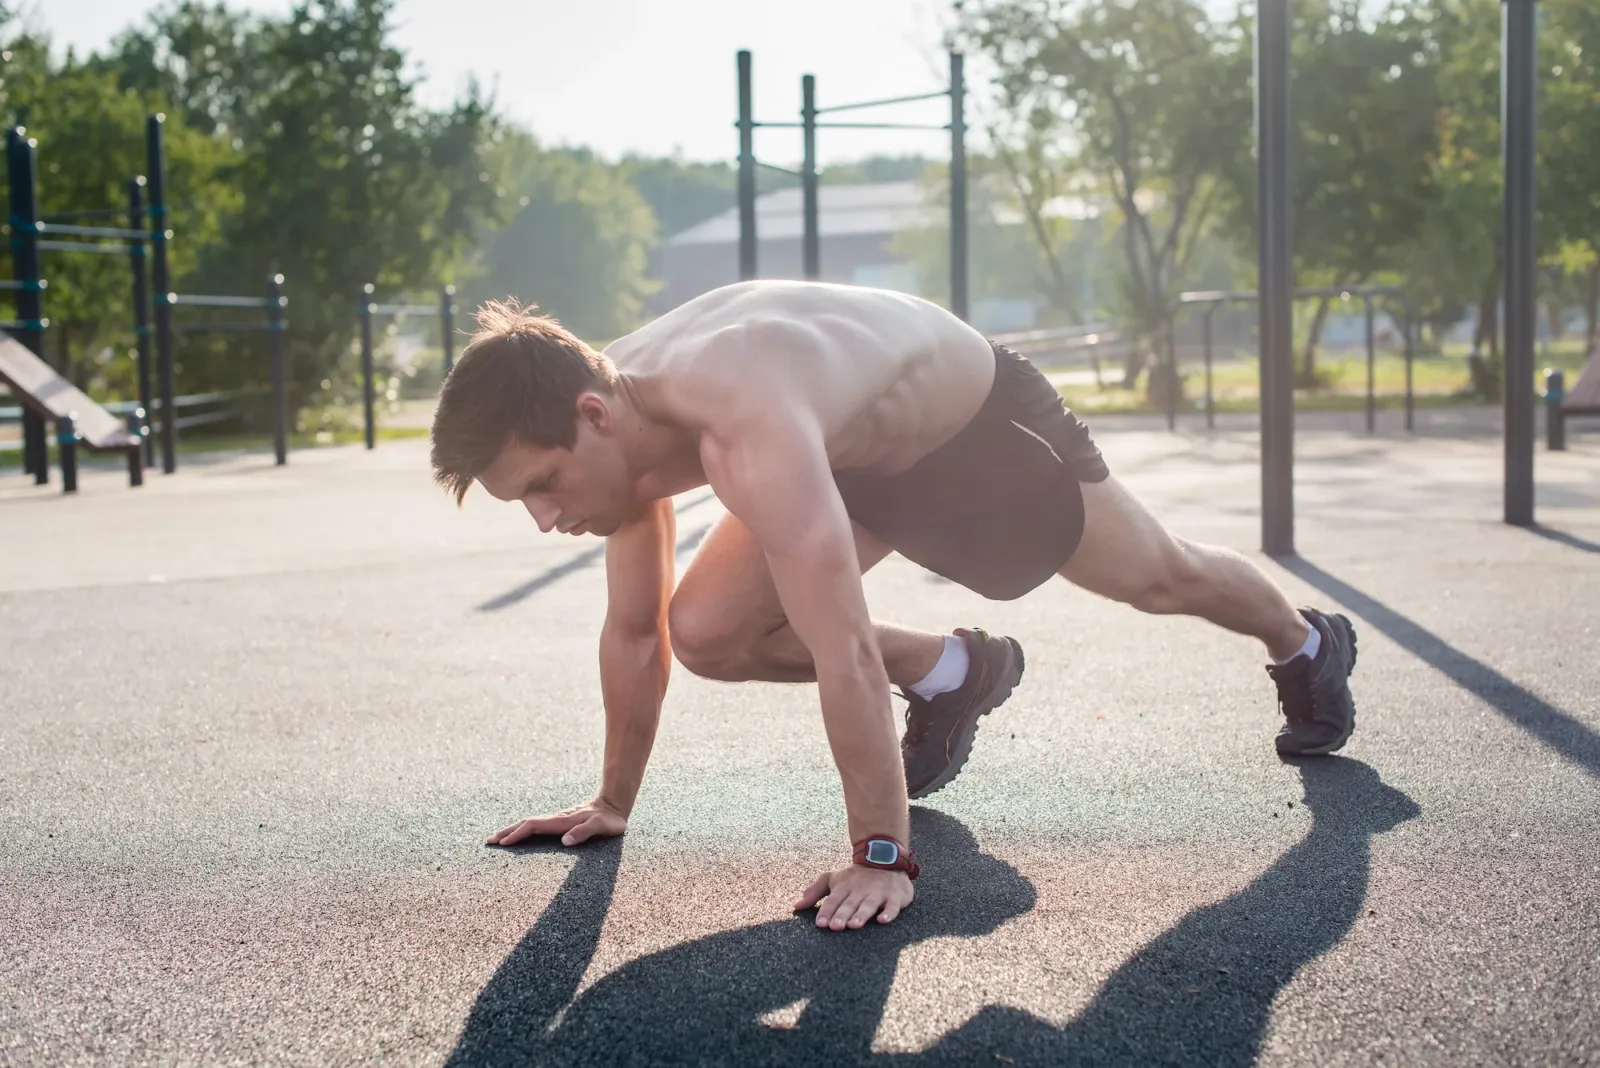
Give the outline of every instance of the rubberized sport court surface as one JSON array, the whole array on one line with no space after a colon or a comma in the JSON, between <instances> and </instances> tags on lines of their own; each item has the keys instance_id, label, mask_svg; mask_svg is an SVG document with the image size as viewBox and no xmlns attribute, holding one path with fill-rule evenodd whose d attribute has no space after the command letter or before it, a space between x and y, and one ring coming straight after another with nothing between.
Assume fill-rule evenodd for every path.
<instances>
[{"instance_id":1,"label":"rubberized sport court surface","mask_svg":"<svg viewBox=\"0 0 1600 1068\"><path fill-rule=\"evenodd\" d=\"M1419 436L1352 434L1358 415L1299 420L1298 560L1262 563L1301 602L1344 610L1359 628L1358 731L1341 756L1287 765L1273 754L1274 692L1253 644L1186 619L1146 618L1058 583L1016 603L992 604L891 557L866 580L876 616L931 629L977 624L1021 639L1030 668L1013 700L986 721L964 775L912 811L925 870L916 904L893 926L831 934L787 913L799 889L844 856L843 810L812 687L708 683L676 668L651 768L626 839L577 850L485 848L491 830L587 798L595 780L602 728L594 647L604 604L601 541L540 535L523 513L475 493L461 512L429 484L424 441L294 454L284 470L262 455L213 458L131 491L116 467L87 470L75 499L11 475L0 486L0 1064L1149 1064L1600 1064L1600 435L1575 422L1567 454L1538 453L1540 531L1500 524L1500 441L1480 418L1423 411ZM1171 435L1144 419L1092 423L1111 465L1178 533L1251 551L1259 544L1256 432L1249 424ZM679 500L682 563L721 508L703 491Z\"/></svg>"}]
</instances>

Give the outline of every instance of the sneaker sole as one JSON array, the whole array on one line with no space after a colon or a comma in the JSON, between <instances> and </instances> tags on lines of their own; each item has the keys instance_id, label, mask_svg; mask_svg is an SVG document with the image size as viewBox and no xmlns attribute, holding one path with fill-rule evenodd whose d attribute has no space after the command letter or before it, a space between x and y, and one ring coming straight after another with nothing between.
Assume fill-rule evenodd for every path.
<instances>
[{"instance_id":1,"label":"sneaker sole","mask_svg":"<svg viewBox=\"0 0 1600 1068\"><path fill-rule=\"evenodd\" d=\"M1345 730L1333 740L1321 746L1300 750L1290 750L1278 749L1280 756L1316 756L1329 755L1339 750L1346 744L1353 733L1355 720L1353 712L1351 718ZM1357 637L1354 629L1347 617L1342 614L1333 614L1327 618L1339 620L1343 625L1349 641L1350 662L1347 678L1353 676L1358 656Z\"/></svg>"},{"instance_id":2,"label":"sneaker sole","mask_svg":"<svg viewBox=\"0 0 1600 1068\"><path fill-rule=\"evenodd\" d=\"M1011 670L998 686L991 690L989 698L976 706L959 727L955 739L950 761L931 782L915 791L908 791L908 798L914 800L926 797L941 789L959 775L971 753L980 719L1006 701L1020 682L1025 669L1025 656L1019 642L1007 637L1013 654Z\"/></svg>"}]
</instances>

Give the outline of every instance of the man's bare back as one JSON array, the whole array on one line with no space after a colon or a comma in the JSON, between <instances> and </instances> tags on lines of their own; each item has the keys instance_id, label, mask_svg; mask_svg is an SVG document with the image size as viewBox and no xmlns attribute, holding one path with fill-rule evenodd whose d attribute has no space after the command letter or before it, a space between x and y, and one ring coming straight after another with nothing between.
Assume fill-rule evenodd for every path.
<instances>
[{"instance_id":1,"label":"man's bare back","mask_svg":"<svg viewBox=\"0 0 1600 1068\"><path fill-rule=\"evenodd\" d=\"M893 291L825 284L757 280L720 288L692 300L603 350L636 391L637 403L652 419L687 430L686 446L704 431L745 418L800 418L816 422L832 469L860 468L888 474L903 470L960 431L982 403L995 374L991 347L980 333L936 304ZM676 493L692 487L676 484L660 488Z\"/></svg>"}]
</instances>

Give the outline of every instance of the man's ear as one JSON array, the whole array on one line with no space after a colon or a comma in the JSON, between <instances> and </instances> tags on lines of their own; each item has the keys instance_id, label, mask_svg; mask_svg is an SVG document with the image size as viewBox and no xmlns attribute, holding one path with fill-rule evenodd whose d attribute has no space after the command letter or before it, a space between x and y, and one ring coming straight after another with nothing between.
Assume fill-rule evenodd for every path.
<instances>
[{"instance_id":1,"label":"man's ear","mask_svg":"<svg viewBox=\"0 0 1600 1068\"><path fill-rule=\"evenodd\" d=\"M605 432L612 428L613 416L605 399L594 393L584 393L579 395L576 404L579 424L587 425L596 431Z\"/></svg>"}]
</instances>

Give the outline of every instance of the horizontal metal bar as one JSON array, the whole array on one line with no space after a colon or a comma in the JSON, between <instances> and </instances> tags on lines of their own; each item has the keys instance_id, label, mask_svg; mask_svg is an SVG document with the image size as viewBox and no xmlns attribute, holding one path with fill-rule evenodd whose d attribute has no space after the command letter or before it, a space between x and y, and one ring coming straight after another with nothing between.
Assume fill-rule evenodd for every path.
<instances>
[{"instance_id":1,"label":"horizontal metal bar","mask_svg":"<svg viewBox=\"0 0 1600 1068\"><path fill-rule=\"evenodd\" d=\"M196 426L231 421L237 418L237 414L231 412L217 412L177 418L174 422L174 428L181 430Z\"/></svg>"},{"instance_id":2,"label":"horizontal metal bar","mask_svg":"<svg viewBox=\"0 0 1600 1068\"><path fill-rule=\"evenodd\" d=\"M950 130L949 124L872 123L823 123L814 123L816 129L923 130ZM803 128L804 124L797 122L757 122L752 125L758 127L786 129L794 129Z\"/></svg>"},{"instance_id":3,"label":"horizontal metal bar","mask_svg":"<svg viewBox=\"0 0 1600 1068\"><path fill-rule=\"evenodd\" d=\"M121 217L125 218L129 213L129 208L88 209L49 213L41 217L40 222L56 222L69 219L86 218Z\"/></svg>"},{"instance_id":4,"label":"horizontal metal bar","mask_svg":"<svg viewBox=\"0 0 1600 1068\"><path fill-rule=\"evenodd\" d=\"M756 165L765 169L773 171L797 178L803 177L803 172L756 160Z\"/></svg>"},{"instance_id":5,"label":"horizontal metal bar","mask_svg":"<svg viewBox=\"0 0 1600 1068\"><path fill-rule=\"evenodd\" d=\"M402 304L368 304L369 314L439 315L442 310L439 305Z\"/></svg>"},{"instance_id":6,"label":"horizontal metal bar","mask_svg":"<svg viewBox=\"0 0 1600 1068\"><path fill-rule=\"evenodd\" d=\"M0 329L19 331L35 331L47 329L50 323L48 317L38 319L14 320L0 321Z\"/></svg>"},{"instance_id":7,"label":"horizontal metal bar","mask_svg":"<svg viewBox=\"0 0 1600 1068\"><path fill-rule=\"evenodd\" d=\"M265 332L273 328L268 323L255 323L182 324L172 327L176 333L185 335L192 334L255 333Z\"/></svg>"},{"instance_id":8,"label":"horizontal metal bar","mask_svg":"<svg viewBox=\"0 0 1600 1068\"><path fill-rule=\"evenodd\" d=\"M819 123L815 124L817 128L822 129L925 130L950 130L949 124L877 123Z\"/></svg>"},{"instance_id":9,"label":"horizontal metal bar","mask_svg":"<svg viewBox=\"0 0 1600 1068\"><path fill-rule=\"evenodd\" d=\"M135 246L123 245L111 245L80 241L65 241L39 240L36 244L40 250L66 251L124 255L133 251Z\"/></svg>"},{"instance_id":10,"label":"horizontal metal bar","mask_svg":"<svg viewBox=\"0 0 1600 1068\"><path fill-rule=\"evenodd\" d=\"M114 238L137 240L149 240L150 234L146 231L123 228L95 227L55 224L42 222L35 224L34 231L40 233L60 234L70 236Z\"/></svg>"},{"instance_id":11,"label":"horizontal metal bar","mask_svg":"<svg viewBox=\"0 0 1600 1068\"><path fill-rule=\"evenodd\" d=\"M926 93L872 101L815 108L815 114L820 114L850 110L857 110L867 108L927 100L949 96L949 89Z\"/></svg>"},{"instance_id":12,"label":"horizontal metal bar","mask_svg":"<svg viewBox=\"0 0 1600 1068\"><path fill-rule=\"evenodd\" d=\"M244 395L246 391L234 390L178 396L174 398L174 408L180 411L184 408L223 401L232 400ZM160 397L154 397L152 401L152 409L159 410L161 406ZM137 405L137 402L113 402L120 405L127 405L126 411ZM105 405L108 409L112 409L112 405Z\"/></svg>"},{"instance_id":13,"label":"horizontal metal bar","mask_svg":"<svg viewBox=\"0 0 1600 1068\"><path fill-rule=\"evenodd\" d=\"M0 280L0 291L45 291L48 287L48 281L44 279L36 280Z\"/></svg>"},{"instance_id":14,"label":"horizontal metal bar","mask_svg":"<svg viewBox=\"0 0 1600 1068\"><path fill-rule=\"evenodd\" d=\"M162 297L159 293L155 299L173 305L215 307L250 308L268 308L274 305L286 306L288 298L280 297L275 301L270 298L214 295L202 295L169 293Z\"/></svg>"},{"instance_id":15,"label":"horizontal metal bar","mask_svg":"<svg viewBox=\"0 0 1600 1068\"><path fill-rule=\"evenodd\" d=\"M179 396L174 399L174 408L180 411L186 408L198 407L207 404L233 400L246 395L246 391L227 391ZM136 400L102 402L101 407L114 414L125 415L137 410L142 404ZM23 410L20 406L0 407L0 424L17 422L21 419ZM152 398L152 409L160 409L160 397ZM150 415L154 416L153 410Z\"/></svg>"},{"instance_id":16,"label":"horizontal metal bar","mask_svg":"<svg viewBox=\"0 0 1600 1068\"><path fill-rule=\"evenodd\" d=\"M1294 299L1327 298L1350 296L1358 297L1396 291L1386 287L1305 287L1294 290ZM1250 302L1258 299L1257 291L1193 291L1180 294L1180 302L1187 304L1195 303Z\"/></svg>"},{"instance_id":17,"label":"horizontal metal bar","mask_svg":"<svg viewBox=\"0 0 1600 1068\"><path fill-rule=\"evenodd\" d=\"M1179 298L1181 303L1217 303L1229 301L1252 301L1257 299L1257 291L1218 291L1193 291L1181 293Z\"/></svg>"}]
</instances>

